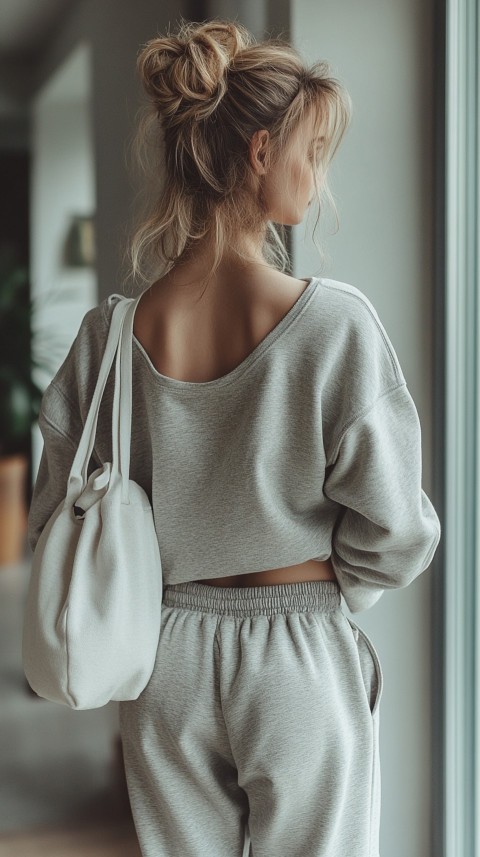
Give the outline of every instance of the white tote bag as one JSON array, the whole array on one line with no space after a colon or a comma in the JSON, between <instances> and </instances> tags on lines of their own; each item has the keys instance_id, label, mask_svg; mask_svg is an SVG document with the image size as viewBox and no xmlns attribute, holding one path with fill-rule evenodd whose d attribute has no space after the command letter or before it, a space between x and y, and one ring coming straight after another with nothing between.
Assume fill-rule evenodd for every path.
<instances>
[{"instance_id":1,"label":"white tote bag","mask_svg":"<svg viewBox=\"0 0 480 857\"><path fill-rule=\"evenodd\" d=\"M39 696L75 709L99 708L112 700L135 700L145 687L153 671L159 639L163 588L161 560L151 504L144 489L129 478L132 407L132 345L133 319L138 299L124 298L115 305L97 383L80 442L69 475L66 494L42 530L35 548L24 613L22 648L23 668L29 684ZM115 383L112 419L112 462L105 463L87 477L87 469L94 445L100 403L115 354Z\"/></svg>"}]
</instances>

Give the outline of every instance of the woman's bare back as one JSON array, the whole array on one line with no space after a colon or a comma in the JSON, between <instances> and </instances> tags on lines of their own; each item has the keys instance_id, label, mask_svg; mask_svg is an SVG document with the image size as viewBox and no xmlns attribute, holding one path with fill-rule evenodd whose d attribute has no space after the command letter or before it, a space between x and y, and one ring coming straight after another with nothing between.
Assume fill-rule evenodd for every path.
<instances>
[{"instance_id":1,"label":"woman's bare back","mask_svg":"<svg viewBox=\"0 0 480 857\"><path fill-rule=\"evenodd\" d=\"M201 294L200 284L190 283L183 285L190 278L184 275L180 286L167 275L147 290L138 303L134 318L133 332L159 373L178 380L198 383L217 379L236 368L283 318L310 283L275 271L248 279L238 287L230 282L222 288L217 285L211 290L209 286L199 302L196 298ZM330 558L322 562L311 560L291 566L219 578L205 579L199 582L219 586L257 586L315 580L337 580Z\"/></svg>"}]
</instances>

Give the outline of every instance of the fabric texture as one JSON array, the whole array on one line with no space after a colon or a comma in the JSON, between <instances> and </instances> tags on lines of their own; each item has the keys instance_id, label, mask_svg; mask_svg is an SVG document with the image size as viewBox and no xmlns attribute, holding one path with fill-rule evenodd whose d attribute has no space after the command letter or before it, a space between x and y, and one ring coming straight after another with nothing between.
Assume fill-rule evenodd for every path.
<instances>
[{"instance_id":1,"label":"fabric texture","mask_svg":"<svg viewBox=\"0 0 480 857\"><path fill-rule=\"evenodd\" d=\"M421 430L418 414L393 347L373 305L357 287L336 280L313 277L295 304L243 362L222 377L206 382L183 381L160 374L137 338L133 338L133 377L131 477L144 488L153 507L165 585L240 574L291 565L313 559L331 561L348 608L353 614L373 606L385 590L406 587L429 566L441 537L440 520L422 487ZM45 524L61 499L94 389L113 308L121 296L114 293L86 313L65 360L44 393L39 420L44 446L30 507L28 537L32 551ZM89 472L111 458L111 415L114 377L111 371L100 407L96 441Z\"/></svg>"},{"instance_id":2,"label":"fabric texture","mask_svg":"<svg viewBox=\"0 0 480 857\"><path fill-rule=\"evenodd\" d=\"M164 588L161 633L153 675L138 699L119 703L119 717L129 797L142 857L319 857L379 857L379 829L381 802L381 779L379 755L379 709L384 680L376 650L368 636L343 614L339 584L331 580L253 587L213 587L193 581Z\"/></svg>"}]
</instances>

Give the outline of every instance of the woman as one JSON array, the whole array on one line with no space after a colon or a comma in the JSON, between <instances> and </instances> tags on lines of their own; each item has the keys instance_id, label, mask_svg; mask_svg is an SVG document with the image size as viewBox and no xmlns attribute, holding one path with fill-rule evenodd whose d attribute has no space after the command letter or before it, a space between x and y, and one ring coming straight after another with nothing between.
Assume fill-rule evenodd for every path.
<instances>
[{"instance_id":1,"label":"woman","mask_svg":"<svg viewBox=\"0 0 480 857\"><path fill-rule=\"evenodd\" d=\"M216 20L201 24L182 23L177 34L152 38L139 53L138 68L149 99L135 142L139 161L148 172L149 207L134 232L129 250L132 271L148 283L134 316L134 371L131 477L146 489L153 505L164 574L161 633L153 675L138 699L118 704L129 797L143 857L242 857L378 857L380 812L379 707L384 681L373 642L342 611L341 594L353 613L370 608L386 589L405 587L429 566L440 539L440 521L421 485L421 439L418 415L392 344L370 300L355 286L314 275L301 280L284 273L289 260L276 227L300 223L311 201L327 193L326 170L349 122L350 99L323 62L307 68L291 45L275 39L259 43L238 23ZM120 296L115 293L86 314L67 358L43 396L40 424L45 442L29 518L29 540L33 550L44 524L60 500L90 402L113 308ZM112 375L102 401L91 471L111 456Z\"/></svg>"}]
</instances>

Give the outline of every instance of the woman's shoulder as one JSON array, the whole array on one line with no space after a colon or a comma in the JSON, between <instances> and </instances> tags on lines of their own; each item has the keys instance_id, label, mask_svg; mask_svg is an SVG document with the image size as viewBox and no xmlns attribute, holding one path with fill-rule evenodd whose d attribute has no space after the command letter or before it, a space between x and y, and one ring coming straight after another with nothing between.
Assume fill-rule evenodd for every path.
<instances>
[{"instance_id":1,"label":"woman's shoulder","mask_svg":"<svg viewBox=\"0 0 480 857\"><path fill-rule=\"evenodd\" d=\"M94 359L103 351L108 333L114 308L118 302L127 298L127 296L114 292L107 296L96 305L89 309L82 318L75 341L77 350L83 351L87 351L93 355Z\"/></svg>"},{"instance_id":2,"label":"woman's shoulder","mask_svg":"<svg viewBox=\"0 0 480 857\"><path fill-rule=\"evenodd\" d=\"M108 324L110 320L115 306L118 302L127 298L127 296L117 292L113 292L105 298L94 308L100 316L101 320L104 324Z\"/></svg>"},{"instance_id":3,"label":"woman's shoulder","mask_svg":"<svg viewBox=\"0 0 480 857\"><path fill-rule=\"evenodd\" d=\"M110 316L117 301L123 298L119 293L113 293L94 306L87 310L80 319L76 334L63 361L52 378L43 395L43 408L47 413L50 401L54 401L57 393L61 393L64 398L77 406L80 402L80 410L84 409L84 403L92 393L92 384L98 373L98 369L103 355L110 322Z\"/></svg>"},{"instance_id":4,"label":"woman's shoulder","mask_svg":"<svg viewBox=\"0 0 480 857\"><path fill-rule=\"evenodd\" d=\"M358 287L350 283L331 278L319 277L320 284L328 293L328 301L326 301L327 306L340 312L341 316L348 322L361 322L373 324L374 327L383 327L376 309L372 302L365 293Z\"/></svg>"},{"instance_id":5,"label":"woman's shoulder","mask_svg":"<svg viewBox=\"0 0 480 857\"><path fill-rule=\"evenodd\" d=\"M361 372L366 368L384 363L387 373L389 368L396 380L400 383L404 381L402 370L394 346L377 310L367 295L355 285L334 279L321 277L320 279L319 299L316 303L317 317L318 324L322 326L322 330L328 337L332 348L344 357L352 372L357 368Z\"/></svg>"}]
</instances>

